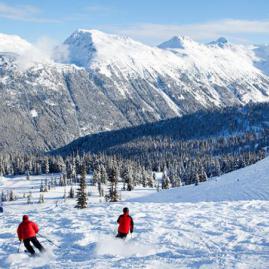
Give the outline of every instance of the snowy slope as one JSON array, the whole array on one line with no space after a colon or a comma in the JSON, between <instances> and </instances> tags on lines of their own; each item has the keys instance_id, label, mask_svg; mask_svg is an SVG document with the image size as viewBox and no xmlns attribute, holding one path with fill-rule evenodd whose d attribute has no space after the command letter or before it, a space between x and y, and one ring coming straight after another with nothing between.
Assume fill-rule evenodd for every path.
<instances>
[{"instance_id":1,"label":"snowy slope","mask_svg":"<svg viewBox=\"0 0 269 269\"><path fill-rule=\"evenodd\" d=\"M58 187L45 194L45 204L36 204L40 180L46 176L31 177L31 181L26 181L25 177L7 178L2 178L0 184L0 191L4 188L14 188L18 196L32 191L34 204L27 205L24 197L14 202L7 202L4 206L5 213L0 219L0 268L36 268L37 263L42 268L145 268L149 269L178 268L250 268L263 269L269 267L269 245L268 236L269 230L268 217L269 209L268 180L266 180L269 158L259 162L259 163L221 177L217 180L203 183L196 187L192 186L182 187L176 193L180 190L181 202L172 190L164 191L148 197L148 193L156 192L155 190L138 188L131 192L123 192L123 202L107 204L99 201L94 187L88 186L90 193L88 209L80 210L74 208L75 200L62 200L64 188ZM54 241L59 247L52 246L39 236L45 247L50 249L46 255L30 260L21 247L20 254L17 254L18 244L15 232L22 215L26 213L40 225L40 234ZM116 232L116 220L123 206L128 206L135 223L135 231L131 239L130 235L126 242L113 238ZM206 196L209 202L202 202L206 190L214 193ZM130 198L145 196L137 202L131 202ZM237 177L241 185L241 189L237 185Z\"/></svg>"},{"instance_id":2,"label":"snowy slope","mask_svg":"<svg viewBox=\"0 0 269 269\"><path fill-rule=\"evenodd\" d=\"M263 71L264 74L269 75L269 46L268 44L266 45L258 45L254 46L253 51L254 51L256 56L257 56L257 60L255 62L256 67Z\"/></svg>"},{"instance_id":3,"label":"snowy slope","mask_svg":"<svg viewBox=\"0 0 269 269\"><path fill-rule=\"evenodd\" d=\"M251 81L255 80L258 84L258 80L261 79L261 86L263 84L261 77L263 70L259 69L255 63L260 60L253 49L253 46L247 46L231 44L224 38L219 38L218 40L211 42L207 45L195 42L189 38L178 36L158 46L162 48L175 53L178 57L186 59L184 60L188 65L188 72L199 75L199 78L206 83L218 85L225 83L231 91L237 89L233 89L232 85L236 80L240 80L244 83L246 83L247 91L241 90L237 92L240 101L244 103L251 101L261 101L267 99L267 94L251 87ZM221 98L218 98L219 102L221 102Z\"/></svg>"},{"instance_id":4,"label":"snowy slope","mask_svg":"<svg viewBox=\"0 0 269 269\"><path fill-rule=\"evenodd\" d=\"M130 200L137 202L158 202L162 203L167 202L204 202L212 201L216 202L225 201L259 200L269 200L269 180L268 176L269 156L263 160L258 162L255 164L223 175L219 177L209 179L208 181L197 186L191 185L178 188L175 188L150 195L151 196Z\"/></svg>"}]
</instances>

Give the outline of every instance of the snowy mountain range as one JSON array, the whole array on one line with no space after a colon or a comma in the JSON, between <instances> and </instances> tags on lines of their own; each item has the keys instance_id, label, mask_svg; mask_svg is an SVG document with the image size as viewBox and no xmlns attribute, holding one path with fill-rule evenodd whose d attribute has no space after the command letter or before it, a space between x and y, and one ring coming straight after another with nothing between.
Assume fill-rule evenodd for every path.
<instances>
[{"instance_id":1,"label":"snowy mountain range","mask_svg":"<svg viewBox=\"0 0 269 269\"><path fill-rule=\"evenodd\" d=\"M231 44L224 37L205 45L198 43L187 37L176 36L156 47L147 46L130 38L108 34L95 30L87 30L79 29L72 34L61 44L52 50L44 42L38 45L30 43L17 36L0 34L0 150L17 151L46 150L62 146L76 138L91 133L141 124L179 116L199 110L243 104L250 102L269 102L269 46L239 45Z\"/></svg>"}]
</instances>

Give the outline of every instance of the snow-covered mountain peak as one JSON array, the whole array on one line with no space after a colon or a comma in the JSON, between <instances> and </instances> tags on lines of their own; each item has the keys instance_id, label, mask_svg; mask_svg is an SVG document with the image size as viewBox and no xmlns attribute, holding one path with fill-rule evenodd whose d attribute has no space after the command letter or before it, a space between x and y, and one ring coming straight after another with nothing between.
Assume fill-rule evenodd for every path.
<instances>
[{"instance_id":1,"label":"snow-covered mountain peak","mask_svg":"<svg viewBox=\"0 0 269 269\"><path fill-rule=\"evenodd\" d=\"M28 42L20 37L16 35L11 35L0 33L0 52L22 54L26 51L30 49L31 49L32 45Z\"/></svg>"},{"instance_id":2,"label":"snow-covered mountain peak","mask_svg":"<svg viewBox=\"0 0 269 269\"><path fill-rule=\"evenodd\" d=\"M116 52L116 51L120 53L122 50L126 52L124 46L126 49L126 43L136 43L129 38L119 36L105 33L98 30L90 29L78 29L69 37L65 40L64 44L68 46L70 55L69 55L71 63L87 68L89 68L94 61L95 58L102 58L103 60L113 58ZM95 57L97 53L98 53L98 57Z\"/></svg>"},{"instance_id":3,"label":"snow-covered mountain peak","mask_svg":"<svg viewBox=\"0 0 269 269\"><path fill-rule=\"evenodd\" d=\"M211 45L215 45L223 48L225 46L229 44L228 40L224 37L219 37L218 39L213 41L208 44Z\"/></svg>"},{"instance_id":4,"label":"snow-covered mountain peak","mask_svg":"<svg viewBox=\"0 0 269 269\"><path fill-rule=\"evenodd\" d=\"M100 31L79 29L72 34L64 43L64 44L69 46L69 62L88 69L93 69L97 70L103 74L110 76L111 75L110 71L113 69L121 70L124 74L143 74L144 70L159 70L164 65L171 64L171 60L175 64L179 65L181 61L180 59L176 59L172 52L162 50L158 48L145 45L128 37L111 34L107 34Z\"/></svg>"},{"instance_id":5,"label":"snow-covered mountain peak","mask_svg":"<svg viewBox=\"0 0 269 269\"><path fill-rule=\"evenodd\" d=\"M175 36L173 37L167 41L164 42L159 45L158 47L164 49L183 49L187 47L189 45L193 45L191 44L197 43L190 38L191 37L185 36Z\"/></svg>"}]
</instances>

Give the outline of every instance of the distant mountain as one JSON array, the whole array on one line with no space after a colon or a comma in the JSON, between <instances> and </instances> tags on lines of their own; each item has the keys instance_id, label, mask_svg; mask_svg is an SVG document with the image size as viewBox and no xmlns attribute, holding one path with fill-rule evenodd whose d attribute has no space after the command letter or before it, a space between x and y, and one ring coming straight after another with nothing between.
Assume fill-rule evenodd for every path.
<instances>
[{"instance_id":1,"label":"distant mountain","mask_svg":"<svg viewBox=\"0 0 269 269\"><path fill-rule=\"evenodd\" d=\"M81 29L76 31L63 42L69 53L69 59L61 63L49 58L33 45L16 36L0 35L0 96L1 100L0 115L0 151L39 151L48 150L62 146L81 136L106 130L112 130L180 116L200 110L244 104L250 102L264 102L269 101L268 53L264 47L236 45L226 42L224 38L207 45L200 44L187 37L175 37L157 47L151 47L126 37L108 34L95 30L85 30Z\"/></svg>"},{"instance_id":2,"label":"distant mountain","mask_svg":"<svg viewBox=\"0 0 269 269\"><path fill-rule=\"evenodd\" d=\"M224 48L224 46L229 44L228 40L226 38L222 37L218 38L217 40L207 43L210 45L216 45L222 48Z\"/></svg>"}]
</instances>

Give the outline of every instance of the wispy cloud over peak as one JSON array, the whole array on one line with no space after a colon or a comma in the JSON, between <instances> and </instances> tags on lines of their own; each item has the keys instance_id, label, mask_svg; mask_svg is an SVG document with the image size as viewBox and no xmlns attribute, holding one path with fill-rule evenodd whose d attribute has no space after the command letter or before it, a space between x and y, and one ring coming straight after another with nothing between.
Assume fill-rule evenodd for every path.
<instances>
[{"instance_id":1,"label":"wispy cloud over peak","mask_svg":"<svg viewBox=\"0 0 269 269\"><path fill-rule=\"evenodd\" d=\"M23 21L27 21L39 23L57 23L61 21L54 19L49 19L41 17L42 11L42 10L35 6L31 5L11 5L1 2L0 3L0 17L12 20Z\"/></svg>"},{"instance_id":2,"label":"wispy cloud over peak","mask_svg":"<svg viewBox=\"0 0 269 269\"><path fill-rule=\"evenodd\" d=\"M231 37L232 40L235 40L237 35L258 34L264 34L269 35L269 20L250 20L228 19L213 21L201 23L187 24L155 24L143 23L131 25L122 26L103 26L103 29L107 29L115 33L127 35L135 39L141 40L147 43L157 44L176 35L187 35L196 40L201 41L214 39L220 36L224 36ZM244 40L247 42L247 39Z\"/></svg>"}]
</instances>

